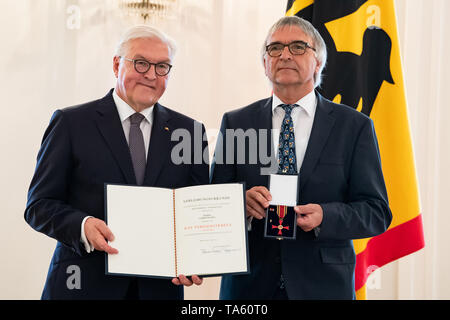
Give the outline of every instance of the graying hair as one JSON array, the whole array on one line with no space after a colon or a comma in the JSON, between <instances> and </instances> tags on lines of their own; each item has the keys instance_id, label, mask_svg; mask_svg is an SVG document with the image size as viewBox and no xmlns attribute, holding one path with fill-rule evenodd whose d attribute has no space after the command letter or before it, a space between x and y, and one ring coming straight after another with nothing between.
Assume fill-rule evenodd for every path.
<instances>
[{"instance_id":1,"label":"graying hair","mask_svg":"<svg viewBox=\"0 0 450 320\"><path fill-rule=\"evenodd\" d=\"M319 71L314 75L315 87L319 87L322 81L322 72L326 64L327 56L327 52L326 45L323 39L320 34L309 21L303 19L296 16L285 16L280 19L270 28L266 38L262 47L261 53L263 62L264 62L264 56L266 53L266 47L271 36L279 29L286 26L296 26L300 28L306 35L312 39L313 43L309 44L316 49L315 55L320 65Z\"/></svg>"},{"instance_id":2,"label":"graying hair","mask_svg":"<svg viewBox=\"0 0 450 320\"><path fill-rule=\"evenodd\" d=\"M142 38L156 38L160 40L168 46L170 59L171 58L172 61L176 51L176 44L174 40L167 35L161 31L153 27L145 25L138 25L130 28L124 33L116 49L115 56L122 56L126 54L127 46L128 42L133 39Z\"/></svg>"}]
</instances>

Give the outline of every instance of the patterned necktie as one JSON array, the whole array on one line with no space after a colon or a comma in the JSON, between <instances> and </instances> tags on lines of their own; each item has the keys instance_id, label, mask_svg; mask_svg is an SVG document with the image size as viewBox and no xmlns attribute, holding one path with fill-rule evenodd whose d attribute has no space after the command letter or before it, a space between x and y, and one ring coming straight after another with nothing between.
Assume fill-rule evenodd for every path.
<instances>
[{"instance_id":1,"label":"patterned necktie","mask_svg":"<svg viewBox=\"0 0 450 320\"><path fill-rule=\"evenodd\" d=\"M292 109L299 105L293 104L295 105L281 105L285 112L285 115L281 127L279 140L278 161L278 174L297 174L297 167L296 158L295 143L294 128L293 121L291 115Z\"/></svg>"},{"instance_id":2,"label":"patterned necktie","mask_svg":"<svg viewBox=\"0 0 450 320\"><path fill-rule=\"evenodd\" d=\"M139 113L135 113L130 116L130 120L131 124L129 134L129 147L133 165L136 178L137 185L142 185L144 180L146 163L145 146L142 132L140 128L140 124L145 117Z\"/></svg>"}]
</instances>

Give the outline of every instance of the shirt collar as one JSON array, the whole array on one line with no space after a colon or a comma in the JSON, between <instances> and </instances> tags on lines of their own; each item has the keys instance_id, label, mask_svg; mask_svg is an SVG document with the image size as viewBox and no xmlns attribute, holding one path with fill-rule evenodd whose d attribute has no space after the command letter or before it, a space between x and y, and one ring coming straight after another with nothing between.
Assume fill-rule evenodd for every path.
<instances>
[{"instance_id":1,"label":"shirt collar","mask_svg":"<svg viewBox=\"0 0 450 320\"><path fill-rule=\"evenodd\" d=\"M295 104L299 105L300 107L304 109L309 116L313 116L315 112L316 104L316 95L314 90L312 90L312 91L296 102ZM279 98L274 94L273 93L272 111L274 114L276 107L277 107L285 103Z\"/></svg>"},{"instance_id":2,"label":"shirt collar","mask_svg":"<svg viewBox=\"0 0 450 320\"><path fill-rule=\"evenodd\" d=\"M113 98L117 108L121 122L125 121L127 119L136 112L132 107L127 104L124 100L120 98L114 88L113 94ZM151 122L152 124L154 104L150 107L145 109L140 112L151 125Z\"/></svg>"}]
</instances>

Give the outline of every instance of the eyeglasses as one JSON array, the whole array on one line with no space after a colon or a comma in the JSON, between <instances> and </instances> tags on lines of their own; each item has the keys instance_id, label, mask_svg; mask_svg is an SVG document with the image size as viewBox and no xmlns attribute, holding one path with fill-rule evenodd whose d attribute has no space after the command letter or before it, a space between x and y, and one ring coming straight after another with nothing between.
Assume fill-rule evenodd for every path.
<instances>
[{"instance_id":1,"label":"eyeglasses","mask_svg":"<svg viewBox=\"0 0 450 320\"><path fill-rule=\"evenodd\" d=\"M289 50L292 55L303 55L308 47L309 48L316 52L316 49L312 47L307 43L303 41L296 41L288 44L279 43L279 42L272 43L266 46L266 52L272 57L280 57L283 51L286 46L290 49Z\"/></svg>"},{"instance_id":2,"label":"eyeglasses","mask_svg":"<svg viewBox=\"0 0 450 320\"><path fill-rule=\"evenodd\" d=\"M155 73L160 76L164 76L168 74L170 71L172 67L172 65L163 62L159 63L152 63L144 59L131 59L124 57L119 56L119 58L122 58L126 60L134 63L134 67L136 71L136 72L144 74L144 73L148 72L152 65L156 66L155 67Z\"/></svg>"}]
</instances>

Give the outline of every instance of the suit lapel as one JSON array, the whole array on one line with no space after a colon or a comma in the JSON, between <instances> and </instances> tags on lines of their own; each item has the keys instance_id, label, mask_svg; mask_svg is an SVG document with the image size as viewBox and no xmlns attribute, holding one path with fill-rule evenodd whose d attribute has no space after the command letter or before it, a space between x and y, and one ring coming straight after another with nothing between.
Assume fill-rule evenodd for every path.
<instances>
[{"instance_id":1,"label":"suit lapel","mask_svg":"<svg viewBox=\"0 0 450 320\"><path fill-rule=\"evenodd\" d=\"M126 182L129 184L136 184L136 180L132 163L131 157L122 126L112 95L112 89L99 103L97 110L97 115L96 122L100 132L105 140L113 155L117 163L125 177Z\"/></svg>"},{"instance_id":2,"label":"suit lapel","mask_svg":"<svg viewBox=\"0 0 450 320\"><path fill-rule=\"evenodd\" d=\"M310 137L304 159L300 171L300 189L304 186L314 169L320 157L320 155L327 141L336 119L330 115L333 109L332 105L325 101L325 100L321 95L316 92L318 101L317 104L316 112Z\"/></svg>"},{"instance_id":3,"label":"suit lapel","mask_svg":"<svg viewBox=\"0 0 450 320\"><path fill-rule=\"evenodd\" d=\"M147 158L146 172L145 174L144 185L154 186L155 185L160 172L167 160L168 154L170 153L171 135L173 128L168 124L170 116L166 108L165 108L158 103L156 103L153 112L153 121Z\"/></svg>"},{"instance_id":4,"label":"suit lapel","mask_svg":"<svg viewBox=\"0 0 450 320\"><path fill-rule=\"evenodd\" d=\"M267 170L266 174L261 176L264 177L265 184L264 185L268 186L268 179L269 175L267 173L276 173L277 165L274 172L270 168L270 164L276 162L276 155L273 150L272 125L272 97L261 102L260 109L259 111L253 119L253 126L257 131L256 133L258 137L258 156L259 170L264 168ZM266 161L270 157L273 159L268 163L262 163L261 152L261 144L265 144L263 143L266 142L266 149L263 155ZM261 135L261 130L266 130L267 135ZM264 137L268 141L261 141Z\"/></svg>"}]
</instances>

